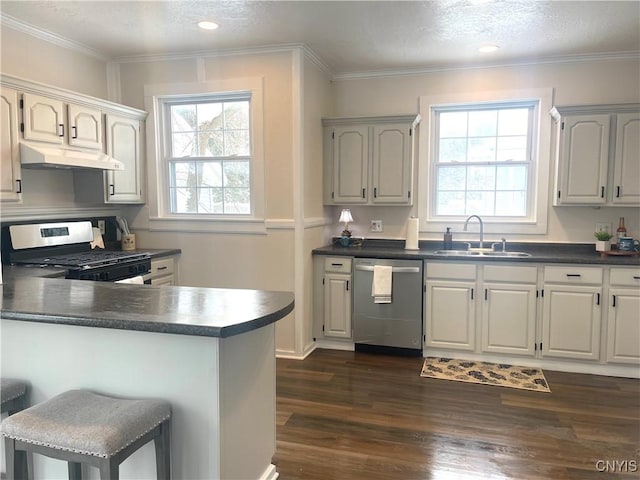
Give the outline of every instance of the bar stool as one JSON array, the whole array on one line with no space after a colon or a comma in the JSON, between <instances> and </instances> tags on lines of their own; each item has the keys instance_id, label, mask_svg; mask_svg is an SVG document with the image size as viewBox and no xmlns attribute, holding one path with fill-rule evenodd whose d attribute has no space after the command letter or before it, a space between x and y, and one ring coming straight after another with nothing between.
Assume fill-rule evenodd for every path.
<instances>
[{"instance_id":1,"label":"bar stool","mask_svg":"<svg viewBox=\"0 0 640 480\"><path fill-rule=\"evenodd\" d=\"M139 448L153 439L155 444L157 480L170 480L170 427L171 409L168 403L160 400L115 398L83 390L71 390L17 413L5 419L0 426L1 432L5 439L7 478L11 480L15 477L15 462L18 452L36 453L68 462L69 479L81 479L87 466L99 467L101 480L114 480L119 478L119 465ZM31 470L28 477L34 476Z\"/></svg>"},{"instance_id":2,"label":"bar stool","mask_svg":"<svg viewBox=\"0 0 640 480\"><path fill-rule=\"evenodd\" d=\"M10 415L24 409L26 405L26 390L27 384L20 380L15 379L1 378L0 381L0 413L7 413Z\"/></svg>"}]
</instances>

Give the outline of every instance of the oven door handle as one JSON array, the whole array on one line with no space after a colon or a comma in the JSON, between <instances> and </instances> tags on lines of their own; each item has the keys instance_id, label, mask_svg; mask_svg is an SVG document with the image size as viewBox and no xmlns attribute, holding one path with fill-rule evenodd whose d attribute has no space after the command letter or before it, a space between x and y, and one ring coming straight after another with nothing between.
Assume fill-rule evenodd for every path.
<instances>
[{"instance_id":1,"label":"oven door handle","mask_svg":"<svg viewBox=\"0 0 640 480\"><path fill-rule=\"evenodd\" d=\"M420 273L420 267L392 267L392 273ZM374 266L364 265L356 265L355 270L359 271L374 272Z\"/></svg>"}]
</instances>

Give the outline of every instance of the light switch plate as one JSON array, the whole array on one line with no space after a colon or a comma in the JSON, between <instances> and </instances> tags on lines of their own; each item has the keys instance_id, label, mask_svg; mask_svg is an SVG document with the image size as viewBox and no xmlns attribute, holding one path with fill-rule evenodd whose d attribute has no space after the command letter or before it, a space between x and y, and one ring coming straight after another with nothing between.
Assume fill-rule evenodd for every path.
<instances>
[{"instance_id":1,"label":"light switch plate","mask_svg":"<svg viewBox=\"0 0 640 480\"><path fill-rule=\"evenodd\" d=\"M382 232L383 230L382 220L371 220L370 229L371 232Z\"/></svg>"}]
</instances>

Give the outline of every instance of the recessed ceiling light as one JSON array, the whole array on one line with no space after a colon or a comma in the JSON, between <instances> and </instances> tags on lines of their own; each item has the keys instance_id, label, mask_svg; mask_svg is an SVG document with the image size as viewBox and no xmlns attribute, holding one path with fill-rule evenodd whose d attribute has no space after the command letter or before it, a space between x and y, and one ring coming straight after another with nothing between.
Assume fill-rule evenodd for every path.
<instances>
[{"instance_id":1,"label":"recessed ceiling light","mask_svg":"<svg viewBox=\"0 0 640 480\"><path fill-rule=\"evenodd\" d=\"M484 53L489 53L497 51L499 48L499 46L494 44L488 44L481 46L478 50L479 52Z\"/></svg>"},{"instance_id":2,"label":"recessed ceiling light","mask_svg":"<svg viewBox=\"0 0 640 480\"><path fill-rule=\"evenodd\" d=\"M211 21L201 21L197 24L199 28L207 30L214 30L218 28L220 26L216 23Z\"/></svg>"}]
</instances>

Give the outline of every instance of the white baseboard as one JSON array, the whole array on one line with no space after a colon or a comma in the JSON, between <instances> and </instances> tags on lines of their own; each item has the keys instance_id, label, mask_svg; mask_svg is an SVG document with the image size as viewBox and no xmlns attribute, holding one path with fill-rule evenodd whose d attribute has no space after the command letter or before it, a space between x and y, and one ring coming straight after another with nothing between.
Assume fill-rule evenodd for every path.
<instances>
[{"instance_id":1,"label":"white baseboard","mask_svg":"<svg viewBox=\"0 0 640 480\"><path fill-rule=\"evenodd\" d=\"M316 347L319 348L339 350L350 351L355 351L355 346L353 342L345 342L329 340L324 339L322 340L316 340Z\"/></svg>"},{"instance_id":2,"label":"white baseboard","mask_svg":"<svg viewBox=\"0 0 640 480\"><path fill-rule=\"evenodd\" d=\"M305 349L302 353L287 351L276 350L276 358L292 359L297 360L304 360L308 356L316 349L317 345L316 343L310 343Z\"/></svg>"},{"instance_id":3,"label":"white baseboard","mask_svg":"<svg viewBox=\"0 0 640 480\"><path fill-rule=\"evenodd\" d=\"M276 470L276 469L275 465L271 464L270 464L260 477L256 480L275 480L279 477L279 473Z\"/></svg>"}]
</instances>

